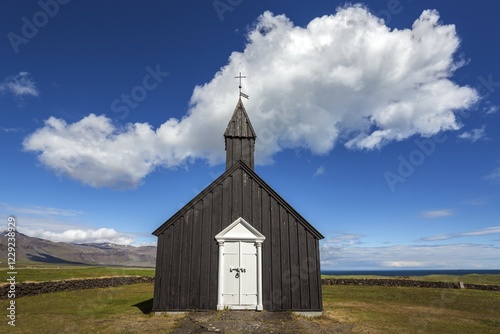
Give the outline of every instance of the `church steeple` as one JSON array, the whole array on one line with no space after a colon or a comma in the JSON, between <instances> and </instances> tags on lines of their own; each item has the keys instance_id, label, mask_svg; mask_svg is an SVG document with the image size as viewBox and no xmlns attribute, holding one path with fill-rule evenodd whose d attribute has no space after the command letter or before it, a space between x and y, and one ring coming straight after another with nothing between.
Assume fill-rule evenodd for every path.
<instances>
[{"instance_id":1,"label":"church steeple","mask_svg":"<svg viewBox=\"0 0 500 334\"><path fill-rule=\"evenodd\" d=\"M256 135L249 118L244 107L240 96L238 102L224 134L225 139L226 159L226 171L237 162L241 160L253 170L254 168L254 144L255 146Z\"/></svg>"}]
</instances>

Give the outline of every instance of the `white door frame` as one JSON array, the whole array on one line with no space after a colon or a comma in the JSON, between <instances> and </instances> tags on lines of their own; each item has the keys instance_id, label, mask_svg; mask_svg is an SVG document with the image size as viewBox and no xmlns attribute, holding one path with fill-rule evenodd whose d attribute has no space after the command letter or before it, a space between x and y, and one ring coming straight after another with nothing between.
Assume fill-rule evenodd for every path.
<instances>
[{"instance_id":1,"label":"white door frame","mask_svg":"<svg viewBox=\"0 0 500 334\"><path fill-rule=\"evenodd\" d=\"M257 305L251 307L252 309L263 310L262 299L262 244L265 238L262 234L242 218L240 217L215 236L219 246L219 260L218 283L218 298L217 309L221 310L228 306L234 309L244 309L248 307L242 307L225 305L223 296L224 290L224 244L226 241L253 242L255 243L257 254Z\"/></svg>"}]
</instances>

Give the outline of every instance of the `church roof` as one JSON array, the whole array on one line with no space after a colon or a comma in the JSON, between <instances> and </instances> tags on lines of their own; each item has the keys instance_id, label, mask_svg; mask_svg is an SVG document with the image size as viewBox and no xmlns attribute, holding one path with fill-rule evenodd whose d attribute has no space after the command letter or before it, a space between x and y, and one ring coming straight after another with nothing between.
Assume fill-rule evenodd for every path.
<instances>
[{"instance_id":1,"label":"church roof","mask_svg":"<svg viewBox=\"0 0 500 334\"><path fill-rule=\"evenodd\" d=\"M241 97L240 97L232 116L227 126L226 130L224 134L225 137L250 138L256 139L256 135L242 102Z\"/></svg>"},{"instance_id":2,"label":"church roof","mask_svg":"<svg viewBox=\"0 0 500 334\"><path fill-rule=\"evenodd\" d=\"M201 200L203 200L207 195L215 190L215 188L222 184L226 179L231 177L240 169L252 179L261 187L288 212L308 231L318 239L322 239L325 237L317 230L290 205L257 174L248 166L244 162L240 160L227 170L182 208L152 233L154 235L158 236L181 217L183 216ZM277 220L274 224L280 224Z\"/></svg>"}]
</instances>

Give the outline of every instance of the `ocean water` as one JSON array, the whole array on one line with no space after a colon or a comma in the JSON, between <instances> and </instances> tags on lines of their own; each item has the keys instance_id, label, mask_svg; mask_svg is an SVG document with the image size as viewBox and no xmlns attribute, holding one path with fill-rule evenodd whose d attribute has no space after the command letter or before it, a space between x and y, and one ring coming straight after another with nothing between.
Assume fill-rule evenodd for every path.
<instances>
[{"instance_id":1,"label":"ocean water","mask_svg":"<svg viewBox=\"0 0 500 334\"><path fill-rule=\"evenodd\" d=\"M322 275L330 275L337 276L350 275L348 276L358 275L367 276L365 275L388 276L415 276L438 275L448 275L461 276L471 274L495 274L500 275L500 269L496 270L362 270L358 271L352 270L346 271L336 270L330 271L326 270L321 272Z\"/></svg>"}]
</instances>

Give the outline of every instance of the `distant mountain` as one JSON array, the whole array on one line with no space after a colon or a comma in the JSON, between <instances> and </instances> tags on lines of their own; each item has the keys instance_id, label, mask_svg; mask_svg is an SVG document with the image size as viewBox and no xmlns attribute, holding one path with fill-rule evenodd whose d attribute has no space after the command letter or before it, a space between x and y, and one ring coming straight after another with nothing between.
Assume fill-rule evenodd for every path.
<instances>
[{"instance_id":1,"label":"distant mountain","mask_svg":"<svg viewBox=\"0 0 500 334\"><path fill-rule=\"evenodd\" d=\"M143 246L139 247L131 246L119 245L108 243L96 243L80 244L60 242L54 242L40 238L30 237L17 232L16 239L16 264L34 262L38 263L65 264L125 266L142 267L155 267L156 246ZM4 231L0 236L0 253L2 265L7 261L7 238Z\"/></svg>"}]
</instances>

